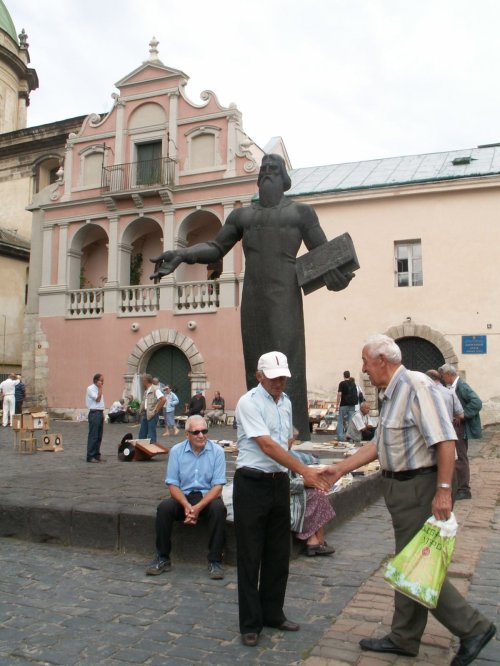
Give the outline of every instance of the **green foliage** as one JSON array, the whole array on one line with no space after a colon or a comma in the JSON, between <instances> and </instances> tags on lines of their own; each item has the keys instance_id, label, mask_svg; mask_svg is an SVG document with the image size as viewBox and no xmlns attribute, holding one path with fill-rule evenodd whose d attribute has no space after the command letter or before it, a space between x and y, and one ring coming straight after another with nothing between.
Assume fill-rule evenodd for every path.
<instances>
[{"instance_id":1,"label":"green foliage","mask_svg":"<svg viewBox=\"0 0 500 666\"><path fill-rule=\"evenodd\" d=\"M137 253L131 257L130 272L130 285L139 285L141 280L143 269L143 257L142 253Z\"/></svg>"}]
</instances>

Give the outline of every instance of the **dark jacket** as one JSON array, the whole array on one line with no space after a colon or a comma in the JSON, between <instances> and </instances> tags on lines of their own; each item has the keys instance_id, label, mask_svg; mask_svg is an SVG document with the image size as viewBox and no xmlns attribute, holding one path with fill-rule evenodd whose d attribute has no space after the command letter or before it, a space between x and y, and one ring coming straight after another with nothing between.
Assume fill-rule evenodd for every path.
<instances>
[{"instance_id":1,"label":"dark jacket","mask_svg":"<svg viewBox=\"0 0 500 666\"><path fill-rule=\"evenodd\" d=\"M15 401L17 402L21 402L25 399L26 395L26 393L25 384L21 381L19 381L15 386Z\"/></svg>"},{"instance_id":2,"label":"dark jacket","mask_svg":"<svg viewBox=\"0 0 500 666\"><path fill-rule=\"evenodd\" d=\"M456 385L455 390L457 396L463 408L465 420L464 422L465 432L464 439L478 439L482 437L481 426L481 422L479 414L482 407L482 402L479 397L466 382L459 378Z\"/></svg>"}]
</instances>

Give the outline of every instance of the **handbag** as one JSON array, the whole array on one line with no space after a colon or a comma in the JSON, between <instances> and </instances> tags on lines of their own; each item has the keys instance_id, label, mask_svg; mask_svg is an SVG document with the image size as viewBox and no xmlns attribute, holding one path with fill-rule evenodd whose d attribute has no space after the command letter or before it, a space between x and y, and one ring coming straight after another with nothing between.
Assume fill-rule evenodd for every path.
<instances>
[{"instance_id":1,"label":"handbag","mask_svg":"<svg viewBox=\"0 0 500 666\"><path fill-rule=\"evenodd\" d=\"M394 589L420 603L430 609L436 608L443 583L454 551L456 532L458 525L453 512L447 521L440 521L431 516L408 544L386 564L384 578Z\"/></svg>"}]
</instances>

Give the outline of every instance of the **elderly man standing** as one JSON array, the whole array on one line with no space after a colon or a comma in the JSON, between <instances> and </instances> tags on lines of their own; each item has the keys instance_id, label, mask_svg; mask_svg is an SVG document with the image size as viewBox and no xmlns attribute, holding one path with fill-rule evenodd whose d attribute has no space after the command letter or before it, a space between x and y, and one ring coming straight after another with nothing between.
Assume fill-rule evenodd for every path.
<instances>
[{"instance_id":1,"label":"elderly man standing","mask_svg":"<svg viewBox=\"0 0 500 666\"><path fill-rule=\"evenodd\" d=\"M0 383L0 393L3 397L2 416L2 423L3 427L12 426L13 418L15 411L15 388L18 383L15 373L10 373L6 379Z\"/></svg>"},{"instance_id":2,"label":"elderly man standing","mask_svg":"<svg viewBox=\"0 0 500 666\"><path fill-rule=\"evenodd\" d=\"M166 400L165 407L165 430L162 434L162 436L170 436L170 428L172 428L174 437L179 433L175 420L175 408L179 401L178 396L172 391L170 386L166 385L164 389L164 395Z\"/></svg>"},{"instance_id":3,"label":"elderly man standing","mask_svg":"<svg viewBox=\"0 0 500 666\"><path fill-rule=\"evenodd\" d=\"M208 428L204 418L198 415L187 418L185 429L188 438L170 449L166 479L171 497L162 501L157 508L156 527L156 542L157 556L146 568L146 575L157 575L171 570L171 537L174 521L182 521L187 525L195 526L200 518L208 520L210 532L208 559L209 577L213 579L224 579L224 573L221 563L225 536L226 509L221 497L222 488L226 481L225 458L223 448L207 438Z\"/></svg>"},{"instance_id":4,"label":"elderly man standing","mask_svg":"<svg viewBox=\"0 0 500 666\"><path fill-rule=\"evenodd\" d=\"M383 390L381 413L374 443L368 443L356 454L329 468L334 470L333 480L337 480L344 474L378 458L381 466L384 498L393 522L397 554L401 551L420 529L432 513L438 520L448 520L452 509L451 487L454 468L454 442L456 436L444 402L437 388L427 376L419 372L408 371L401 363L401 351L392 338L377 334L367 340L362 352L363 368L373 385ZM472 662L496 633L495 626L477 610L470 606L446 578L442 588L437 607L431 612L448 630L460 638L460 648L451 663L452 666L464 666ZM406 596L395 592L395 607L390 634L380 639L372 638L360 640L362 650L410 656L417 656L428 615L427 608Z\"/></svg>"},{"instance_id":5,"label":"elderly man standing","mask_svg":"<svg viewBox=\"0 0 500 666\"><path fill-rule=\"evenodd\" d=\"M236 408L236 418L238 426L238 450L233 495L234 519L237 548L237 565L240 632L243 645L256 646L263 626L273 627L286 631L298 631L300 626L286 618L283 609L289 569L290 543L290 495L287 468L302 475L305 486L328 490L330 485L322 470L309 468L288 452L288 445L294 434L291 402L283 392L290 373L286 356L277 350L262 355L258 360L256 376L259 384L240 398Z\"/></svg>"},{"instance_id":6,"label":"elderly man standing","mask_svg":"<svg viewBox=\"0 0 500 666\"><path fill-rule=\"evenodd\" d=\"M442 380L457 397L463 408L463 414L461 418L454 419L455 430L458 438L456 447L457 455L456 463L457 487L456 500L462 500L471 499L470 478L470 473L468 455L468 439L481 439L482 432L479 413L482 407L482 401L469 385L459 377L456 368L450 364L445 364L439 368Z\"/></svg>"},{"instance_id":7,"label":"elderly man standing","mask_svg":"<svg viewBox=\"0 0 500 666\"><path fill-rule=\"evenodd\" d=\"M141 411L142 415L138 438L143 439L149 438L151 443L157 443L157 425L160 413L162 412L166 399L161 389L153 383L153 377L149 374L142 374L142 381L144 389L144 394L141 406Z\"/></svg>"}]
</instances>

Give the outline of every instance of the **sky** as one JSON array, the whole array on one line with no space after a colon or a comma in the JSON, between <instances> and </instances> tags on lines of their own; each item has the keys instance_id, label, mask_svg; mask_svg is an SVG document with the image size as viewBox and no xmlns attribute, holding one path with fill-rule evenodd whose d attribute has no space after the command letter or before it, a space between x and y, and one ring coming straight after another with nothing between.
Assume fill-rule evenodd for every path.
<instances>
[{"instance_id":1,"label":"sky","mask_svg":"<svg viewBox=\"0 0 500 666\"><path fill-rule=\"evenodd\" d=\"M149 43L153 35L159 40L159 57L164 64L183 71L190 78L185 91L193 103L201 104L200 92L211 89L224 107L234 102L243 114L243 129L262 149L272 136L282 136L293 168L469 148L500 141L500 91L498 31L500 24L500 0L207 0L4 0L19 34L23 27L28 35L31 65L38 73L40 88L32 92L27 125L32 126L80 115L109 112L115 83L149 58Z\"/></svg>"}]
</instances>

